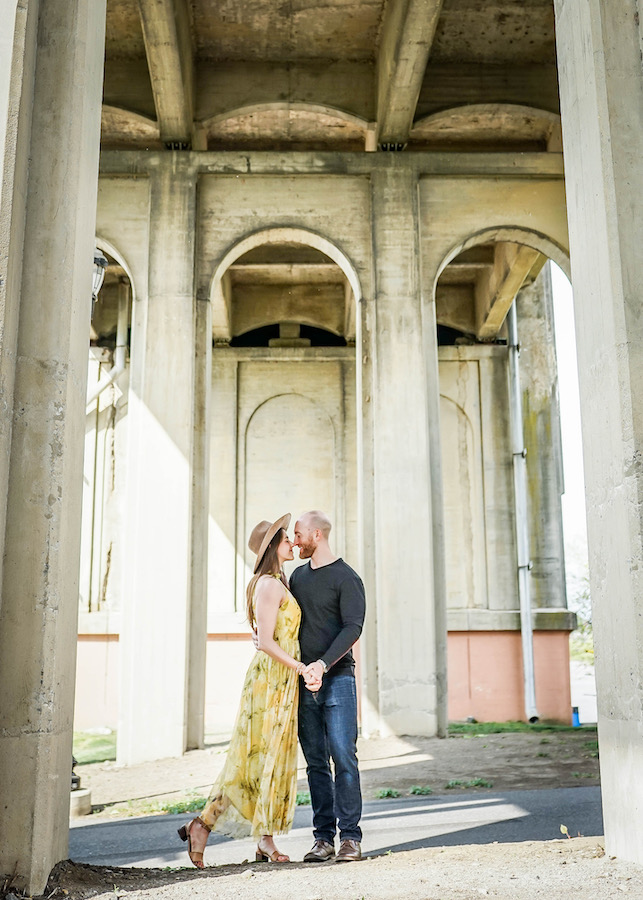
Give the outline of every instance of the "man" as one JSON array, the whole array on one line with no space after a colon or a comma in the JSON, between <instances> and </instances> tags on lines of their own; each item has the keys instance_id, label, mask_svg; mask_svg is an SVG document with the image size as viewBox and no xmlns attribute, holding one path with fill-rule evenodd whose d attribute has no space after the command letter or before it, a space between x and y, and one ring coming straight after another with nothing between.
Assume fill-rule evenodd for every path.
<instances>
[{"instance_id":1,"label":"man","mask_svg":"<svg viewBox=\"0 0 643 900\"><path fill-rule=\"evenodd\" d=\"M298 547L300 558L309 560L308 564L295 569L290 580L291 589L301 608L302 616L299 636L302 661L307 664L307 675L314 675L321 685L311 684L308 690L300 689L299 712L299 740L305 757L313 811L314 845L304 857L304 862L322 862L335 858L337 862L360 860L362 832L359 825L362 808L362 799L356 749L357 731L357 708L354 659L351 648L361 634L365 612L365 595L363 583L354 570L332 552L329 545L330 521L323 512L311 511L301 516L295 525L294 545ZM336 857L334 843L337 826L340 833L340 847ZM331 757L334 765L334 780L330 764Z\"/></svg>"}]
</instances>

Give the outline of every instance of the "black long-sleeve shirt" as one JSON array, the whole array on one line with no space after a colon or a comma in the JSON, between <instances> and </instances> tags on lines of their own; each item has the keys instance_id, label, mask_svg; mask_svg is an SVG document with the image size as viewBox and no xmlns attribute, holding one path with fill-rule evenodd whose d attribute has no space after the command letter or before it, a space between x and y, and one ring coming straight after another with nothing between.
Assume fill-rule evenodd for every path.
<instances>
[{"instance_id":1,"label":"black long-sleeve shirt","mask_svg":"<svg viewBox=\"0 0 643 900\"><path fill-rule=\"evenodd\" d=\"M309 563L295 569L290 578L290 589L301 607L302 615L299 637L302 661L306 664L322 659L329 667L329 675L354 671L354 659L351 648L361 634L365 615L365 593L363 583L355 571L340 558L327 565L313 569Z\"/></svg>"}]
</instances>

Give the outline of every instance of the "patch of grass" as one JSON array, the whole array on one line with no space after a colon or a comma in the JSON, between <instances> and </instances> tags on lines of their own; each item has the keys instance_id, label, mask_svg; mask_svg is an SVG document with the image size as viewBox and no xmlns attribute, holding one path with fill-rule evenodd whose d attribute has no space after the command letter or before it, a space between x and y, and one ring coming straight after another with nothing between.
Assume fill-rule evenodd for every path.
<instances>
[{"instance_id":1,"label":"patch of grass","mask_svg":"<svg viewBox=\"0 0 643 900\"><path fill-rule=\"evenodd\" d=\"M311 797L310 792L305 791L303 792L297 792L296 797L296 805L300 806L311 805Z\"/></svg>"},{"instance_id":2,"label":"patch of grass","mask_svg":"<svg viewBox=\"0 0 643 900\"><path fill-rule=\"evenodd\" d=\"M79 765L107 761L112 761L116 759L116 732L106 729L97 729L92 731L80 732L74 732L73 739L73 754Z\"/></svg>"},{"instance_id":3,"label":"patch of grass","mask_svg":"<svg viewBox=\"0 0 643 900\"><path fill-rule=\"evenodd\" d=\"M449 723L449 736L463 735L468 736L485 735L499 733L510 733L523 732L528 733L583 732L596 732L596 726L583 726L577 727L545 722L539 722L534 724L518 721L503 722L468 723L456 722Z\"/></svg>"},{"instance_id":4,"label":"patch of grass","mask_svg":"<svg viewBox=\"0 0 643 900\"><path fill-rule=\"evenodd\" d=\"M587 741L583 743L583 747L588 751L588 755L593 758L599 758L599 752L598 741L596 740L594 741Z\"/></svg>"},{"instance_id":5,"label":"patch of grass","mask_svg":"<svg viewBox=\"0 0 643 900\"><path fill-rule=\"evenodd\" d=\"M587 773L573 772L571 777L578 778L592 778L597 777L592 773Z\"/></svg>"},{"instance_id":6,"label":"patch of grass","mask_svg":"<svg viewBox=\"0 0 643 900\"><path fill-rule=\"evenodd\" d=\"M376 799L396 798L400 796L400 791L392 788L384 788L376 791L375 794Z\"/></svg>"},{"instance_id":7,"label":"patch of grass","mask_svg":"<svg viewBox=\"0 0 643 900\"><path fill-rule=\"evenodd\" d=\"M418 785L414 785L409 789L409 793L415 795L428 795L433 793L433 789L428 785L422 786Z\"/></svg>"},{"instance_id":8,"label":"patch of grass","mask_svg":"<svg viewBox=\"0 0 643 900\"><path fill-rule=\"evenodd\" d=\"M154 815L174 815L188 813L201 812L207 801L207 797L190 794L183 797L150 802L145 800L135 800L116 804L107 808L110 814L121 817L132 817ZM106 809L106 807L100 807L97 809Z\"/></svg>"},{"instance_id":9,"label":"patch of grass","mask_svg":"<svg viewBox=\"0 0 643 900\"><path fill-rule=\"evenodd\" d=\"M537 755L537 757L546 758L550 758L550 753L546 752L538 752Z\"/></svg>"},{"instance_id":10,"label":"patch of grass","mask_svg":"<svg viewBox=\"0 0 643 900\"><path fill-rule=\"evenodd\" d=\"M159 812L164 812L171 815L194 812L200 812L207 802L207 798L202 796L166 803L162 803L158 804L159 808Z\"/></svg>"},{"instance_id":11,"label":"patch of grass","mask_svg":"<svg viewBox=\"0 0 643 900\"><path fill-rule=\"evenodd\" d=\"M452 779L445 786L446 789L453 789L461 787L466 788L480 787L491 788L493 787L493 783L486 779L480 777L476 777L466 781Z\"/></svg>"}]
</instances>

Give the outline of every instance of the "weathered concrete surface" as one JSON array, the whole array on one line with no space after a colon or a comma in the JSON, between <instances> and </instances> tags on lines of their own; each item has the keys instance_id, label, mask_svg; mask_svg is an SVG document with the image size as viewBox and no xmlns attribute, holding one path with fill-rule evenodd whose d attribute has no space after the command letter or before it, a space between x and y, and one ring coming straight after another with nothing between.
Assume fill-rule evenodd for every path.
<instances>
[{"instance_id":1,"label":"weathered concrete surface","mask_svg":"<svg viewBox=\"0 0 643 900\"><path fill-rule=\"evenodd\" d=\"M3 233L2 255L9 253L16 279L11 286L10 303L19 305L9 469L0 626L0 680L3 686L0 731L0 779L2 787L0 822L0 872L16 874L16 885L34 894L43 890L51 866L67 854L65 822L68 815L76 636L84 416L87 370L87 335L90 321L105 4L80 0L63 5L30 3L23 46L22 74L11 99L21 100L18 147L29 154L28 169L21 160L14 169L13 197L17 216L24 216L24 245L19 248ZM22 270L17 264L17 253L23 257ZM18 28L25 24L22 9Z\"/></svg>"},{"instance_id":2,"label":"weathered concrete surface","mask_svg":"<svg viewBox=\"0 0 643 900\"><path fill-rule=\"evenodd\" d=\"M437 685L438 655L445 636L436 632L431 519L431 496L429 431L439 423L428 420L429 405L426 394L439 391L438 383L426 384L417 223L417 180L412 172L379 172L372 177L372 214L376 327L372 351L375 369L373 420L376 570L375 575L378 630L379 708L381 733L436 734L439 718L438 701L444 702ZM409 541L413 546L413 565L408 564ZM408 514L411 507L415 511L411 522Z\"/></svg>"},{"instance_id":3,"label":"weathered concrete surface","mask_svg":"<svg viewBox=\"0 0 643 900\"><path fill-rule=\"evenodd\" d=\"M572 259L587 502L590 574L596 654L599 730L604 790L604 810L608 853L643 862L643 844L638 827L643 809L643 784L639 774L643 765L643 583L643 530L641 517L643 424L643 328L640 311L643 282L643 222L636 202L643 183L641 168L643 145L640 4L632 0L607 5L596 0L556 0L557 29Z\"/></svg>"},{"instance_id":4,"label":"weathered concrete surface","mask_svg":"<svg viewBox=\"0 0 643 900\"><path fill-rule=\"evenodd\" d=\"M518 333L520 348L523 426L525 440L529 499L529 518L530 552L533 565L531 576L531 593L534 607L541 610L566 611L566 595L561 497L564 490L562 450L560 435L556 350L550 273L546 267L533 284L524 286L516 299L518 318Z\"/></svg>"},{"instance_id":5,"label":"weathered concrete surface","mask_svg":"<svg viewBox=\"0 0 643 900\"><path fill-rule=\"evenodd\" d=\"M190 601L190 514L192 477L195 332L194 255L195 181L186 174L179 157L174 157L172 166L164 168L151 179L149 293L137 302L134 315L130 399L128 524L127 537L129 560L123 607L121 656L122 664L119 757L122 764L180 754L186 749L187 655Z\"/></svg>"}]
</instances>

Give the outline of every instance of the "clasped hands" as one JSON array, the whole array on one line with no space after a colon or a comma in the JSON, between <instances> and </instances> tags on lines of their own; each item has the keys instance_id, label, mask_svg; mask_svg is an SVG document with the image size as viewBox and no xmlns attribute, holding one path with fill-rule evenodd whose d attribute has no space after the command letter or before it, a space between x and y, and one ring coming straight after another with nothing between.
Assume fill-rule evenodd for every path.
<instances>
[{"instance_id":1,"label":"clasped hands","mask_svg":"<svg viewBox=\"0 0 643 900\"><path fill-rule=\"evenodd\" d=\"M303 677L306 688L314 693L320 690L322 684L323 672L321 664L317 661L307 665L301 663L297 668L297 672ZM255 649L258 649L258 637L257 633L254 629L252 633L252 638Z\"/></svg>"},{"instance_id":2,"label":"clasped hands","mask_svg":"<svg viewBox=\"0 0 643 900\"><path fill-rule=\"evenodd\" d=\"M317 692L321 688L323 673L321 666L318 662L314 662L304 667L300 671L307 689L312 692Z\"/></svg>"}]
</instances>

